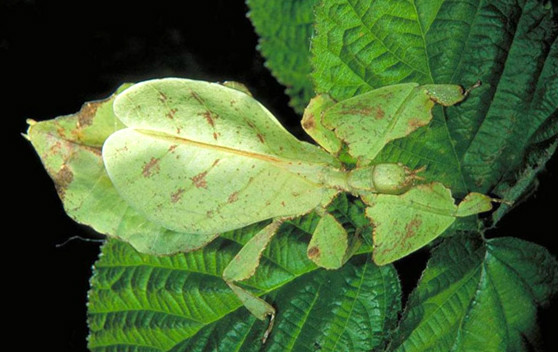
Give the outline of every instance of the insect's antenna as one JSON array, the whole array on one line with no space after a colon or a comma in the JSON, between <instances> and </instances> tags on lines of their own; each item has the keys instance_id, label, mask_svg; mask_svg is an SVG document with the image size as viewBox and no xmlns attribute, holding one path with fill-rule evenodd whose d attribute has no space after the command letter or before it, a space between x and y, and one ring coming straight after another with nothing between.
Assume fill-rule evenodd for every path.
<instances>
[{"instance_id":1,"label":"insect's antenna","mask_svg":"<svg viewBox=\"0 0 558 352\"><path fill-rule=\"evenodd\" d=\"M77 235L75 236L73 236L67 239L63 242L55 245L56 248L60 248L64 246L68 243L75 240L80 240L86 242L102 243L106 240L102 238L98 239L91 238L87 238Z\"/></svg>"},{"instance_id":2,"label":"insect's antenna","mask_svg":"<svg viewBox=\"0 0 558 352\"><path fill-rule=\"evenodd\" d=\"M479 80L477 80L477 82L465 90L465 91L463 95L464 97L468 96L468 95L472 90L477 88L481 86L482 84L483 83Z\"/></svg>"}]
</instances>

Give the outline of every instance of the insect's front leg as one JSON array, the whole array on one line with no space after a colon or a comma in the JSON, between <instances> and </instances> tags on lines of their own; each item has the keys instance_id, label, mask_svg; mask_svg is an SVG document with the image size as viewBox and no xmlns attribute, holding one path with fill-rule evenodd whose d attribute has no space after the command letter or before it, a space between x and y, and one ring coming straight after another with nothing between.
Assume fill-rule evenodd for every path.
<instances>
[{"instance_id":1,"label":"insect's front leg","mask_svg":"<svg viewBox=\"0 0 558 352\"><path fill-rule=\"evenodd\" d=\"M269 243L285 219L281 218L275 220L264 228L248 241L227 266L223 272L222 276L225 281L241 301L246 308L258 319L265 320L269 315L270 319L269 324L262 338L262 343L265 343L272 329L276 311L270 304L246 290L236 285L236 282L245 280L253 276L259 264L262 253Z\"/></svg>"},{"instance_id":2,"label":"insect's front leg","mask_svg":"<svg viewBox=\"0 0 558 352\"><path fill-rule=\"evenodd\" d=\"M338 269L347 261L350 256L348 252L349 244L347 233L344 227L337 220L334 216L329 213L323 208L319 208L315 210L321 217L315 229L307 250L307 254L310 259L319 266L328 269Z\"/></svg>"},{"instance_id":3,"label":"insect's front leg","mask_svg":"<svg viewBox=\"0 0 558 352\"><path fill-rule=\"evenodd\" d=\"M306 132L309 135L321 146L331 154L336 154L340 151L342 144L341 140L338 138L332 130L323 125L322 118L324 111L336 103L328 94L322 94L312 98L305 110L301 123L303 128Z\"/></svg>"}]
</instances>

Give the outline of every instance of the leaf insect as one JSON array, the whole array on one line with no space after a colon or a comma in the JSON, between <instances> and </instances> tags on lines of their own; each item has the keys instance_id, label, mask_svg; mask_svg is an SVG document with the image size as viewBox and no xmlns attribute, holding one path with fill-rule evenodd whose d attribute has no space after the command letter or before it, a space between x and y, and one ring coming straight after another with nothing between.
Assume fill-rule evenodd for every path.
<instances>
[{"instance_id":1,"label":"leaf insect","mask_svg":"<svg viewBox=\"0 0 558 352\"><path fill-rule=\"evenodd\" d=\"M374 261L380 265L392 262L427 244L447 229L457 218L491 210L491 198L472 192L457 206L450 190L438 182L424 183L419 175L421 169L413 170L399 163L375 163L374 159L388 142L408 135L431 122L433 105L451 106L463 100L469 92L456 85L421 85L409 83L386 86L337 103L326 95L315 97L306 109L302 122L303 128L320 146L300 141L283 128L276 118L238 84L232 88L219 84L176 78L169 78L139 83L122 92L113 103L114 113L126 127L113 133L104 143L102 154L107 173L122 198L133 208L150 220L170 230L213 237L217 234L265 220L274 219L244 246L223 272L223 278L250 312L261 320L271 315L270 325L264 337L264 343L270 331L276 311L271 305L235 284L254 275L263 251L284 221L316 210L321 217L308 247L308 255L318 266L330 269L340 268L352 254L345 229L325 208L342 191L361 198L367 206L366 213L374 227ZM356 161L354 168L347 170L339 158L344 152Z\"/></svg>"}]
</instances>

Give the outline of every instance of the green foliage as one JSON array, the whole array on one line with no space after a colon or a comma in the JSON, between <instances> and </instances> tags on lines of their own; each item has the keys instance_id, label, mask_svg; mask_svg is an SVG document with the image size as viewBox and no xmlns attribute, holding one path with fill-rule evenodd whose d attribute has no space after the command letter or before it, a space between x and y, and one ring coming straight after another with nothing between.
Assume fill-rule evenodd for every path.
<instances>
[{"instance_id":1,"label":"green foliage","mask_svg":"<svg viewBox=\"0 0 558 352\"><path fill-rule=\"evenodd\" d=\"M310 79L311 67L308 57L310 50L310 39L313 34L313 25L314 21L313 8L318 0L285 1L281 0L246 0L250 10L248 14L259 36L259 44L258 48L266 59L266 65L279 82L286 86L286 92L291 98L290 105L300 114L314 95L314 90Z\"/></svg>"},{"instance_id":2,"label":"green foliage","mask_svg":"<svg viewBox=\"0 0 558 352\"><path fill-rule=\"evenodd\" d=\"M222 271L240 247L258 228L253 227L226 235L227 239L219 239L198 251L166 257L159 257L140 254L124 243L113 240L108 241L98 262L89 297L89 323L91 331L89 346L92 351L258 351L263 349L260 340L266 325L253 318L245 309L237 309L243 306L221 278ZM260 294L270 293L269 297L274 306L281 307L273 332L264 350L277 351L298 351L318 345L325 351L366 351L383 344L395 324L399 308L400 289L395 270L391 266L377 267L361 256L356 258L338 271L316 270L316 266L307 259L304 240L318 219L312 215L293 223L273 241L270 249L265 252L261 265L255 276L244 283L244 287Z\"/></svg>"},{"instance_id":3,"label":"green foliage","mask_svg":"<svg viewBox=\"0 0 558 352\"><path fill-rule=\"evenodd\" d=\"M558 289L558 262L543 247L514 238L505 237L484 241L474 237L460 236L446 241L434 251L417 288L410 297L397 335L390 346L389 351L427 351L433 349L444 351L527 351L529 347L538 347L536 323L536 310L538 305L546 305Z\"/></svg>"}]
</instances>

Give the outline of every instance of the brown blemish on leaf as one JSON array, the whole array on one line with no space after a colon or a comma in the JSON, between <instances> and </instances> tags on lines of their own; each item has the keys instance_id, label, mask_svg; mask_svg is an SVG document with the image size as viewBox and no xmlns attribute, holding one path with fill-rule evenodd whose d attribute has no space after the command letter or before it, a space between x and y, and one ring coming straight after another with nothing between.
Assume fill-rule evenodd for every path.
<instances>
[{"instance_id":1,"label":"brown blemish on leaf","mask_svg":"<svg viewBox=\"0 0 558 352\"><path fill-rule=\"evenodd\" d=\"M217 159L213 162L212 167L213 167L217 165L219 163L220 159Z\"/></svg>"},{"instance_id":2,"label":"brown blemish on leaf","mask_svg":"<svg viewBox=\"0 0 558 352\"><path fill-rule=\"evenodd\" d=\"M92 125L98 106L98 104L91 103L87 103L85 104L84 104L78 115L77 128L81 128Z\"/></svg>"},{"instance_id":3,"label":"brown blemish on leaf","mask_svg":"<svg viewBox=\"0 0 558 352\"><path fill-rule=\"evenodd\" d=\"M207 171L205 171L191 178L192 181L195 187L200 188L207 188L207 183L205 179L206 175L207 175Z\"/></svg>"},{"instance_id":4,"label":"brown blemish on leaf","mask_svg":"<svg viewBox=\"0 0 558 352\"><path fill-rule=\"evenodd\" d=\"M147 162L144 166L142 171L142 175L145 177L149 177L156 173L160 171L159 163L160 159L152 157L149 162Z\"/></svg>"},{"instance_id":5,"label":"brown blemish on leaf","mask_svg":"<svg viewBox=\"0 0 558 352\"><path fill-rule=\"evenodd\" d=\"M375 117L377 120L382 119L384 118L385 114L384 110L380 107L382 106L377 106L375 109Z\"/></svg>"},{"instance_id":6,"label":"brown blemish on leaf","mask_svg":"<svg viewBox=\"0 0 558 352\"><path fill-rule=\"evenodd\" d=\"M280 204L284 207L286 206L285 202L283 200Z\"/></svg>"},{"instance_id":7,"label":"brown blemish on leaf","mask_svg":"<svg viewBox=\"0 0 558 352\"><path fill-rule=\"evenodd\" d=\"M232 203L237 201L238 199L238 192L233 192L228 198L228 203Z\"/></svg>"},{"instance_id":8,"label":"brown blemish on leaf","mask_svg":"<svg viewBox=\"0 0 558 352\"><path fill-rule=\"evenodd\" d=\"M214 213L214 212L210 210L206 212L206 216L209 218L212 218Z\"/></svg>"},{"instance_id":9,"label":"brown blemish on leaf","mask_svg":"<svg viewBox=\"0 0 558 352\"><path fill-rule=\"evenodd\" d=\"M160 92L159 95L159 100L163 103L165 103L167 101L167 97L164 93Z\"/></svg>"},{"instance_id":10,"label":"brown blemish on leaf","mask_svg":"<svg viewBox=\"0 0 558 352\"><path fill-rule=\"evenodd\" d=\"M171 199L172 203L176 203L181 199L183 194L184 194L185 190L186 189L180 188L177 191L171 194Z\"/></svg>"},{"instance_id":11,"label":"brown blemish on leaf","mask_svg":"<svg viewBox=\"0 0 558 352\"><path fill-rule=\"evenodd\" d=\"M315 246L308 249L307 254L309 258L315 258L319 257L321 253L320 254L320 249L317 247Z\"/></svg>"},{"instance_id":12,"label":"brown blemish on leaf","mask_svg":"<svg viewBox=\"0 0 558 352\"><path fill-rule=\"evenodd\" d=\"M230 103L231 108L232 107L236 104L236 100L231 100Z\"/></svg>"},{"instance_id":13,"label":"brown blemish on leaf","mask_svg":"<svg viewBox=\"0 0 558 352\"><path fill-rule=\"evenodd\" d=\"M74 176L72 171L64 164L60 169L54 176L55 186L60 198L63 200L65 196L65 192L72 181Z\"/></svg>"},{"instance_id":14,"label":"brown blemish on leaf","mask_svg":"<svg viewBox=\"0 0 558 352\"><path fill-rule=\"evenodd\" d=\"M216 141L218 138L218 133L214 132L213 133L213 137Z\"/></svg>"},{"instance_id":15,"label":"brown blemish on leaf","mask_svg":"<svg viewBox=\"0 0 558 352\"><path fill-rule=\"evenodd\" d=\"M170 119L174 119L175 113L176 115L177 109L175 108L171 109L170 110L166 115L166 117Z\"/></svg>"},{"instance_id":16,"label":"brown blemish on leaf","mask_svg":"<svg viewBox=\"0 0 558 352\"><path fill-rule=\"evenodd\" d=\"M261 143L264 144L265 142L265 140L262 134L258 133L257 136Z\"/></svg>"}]
</instances>

